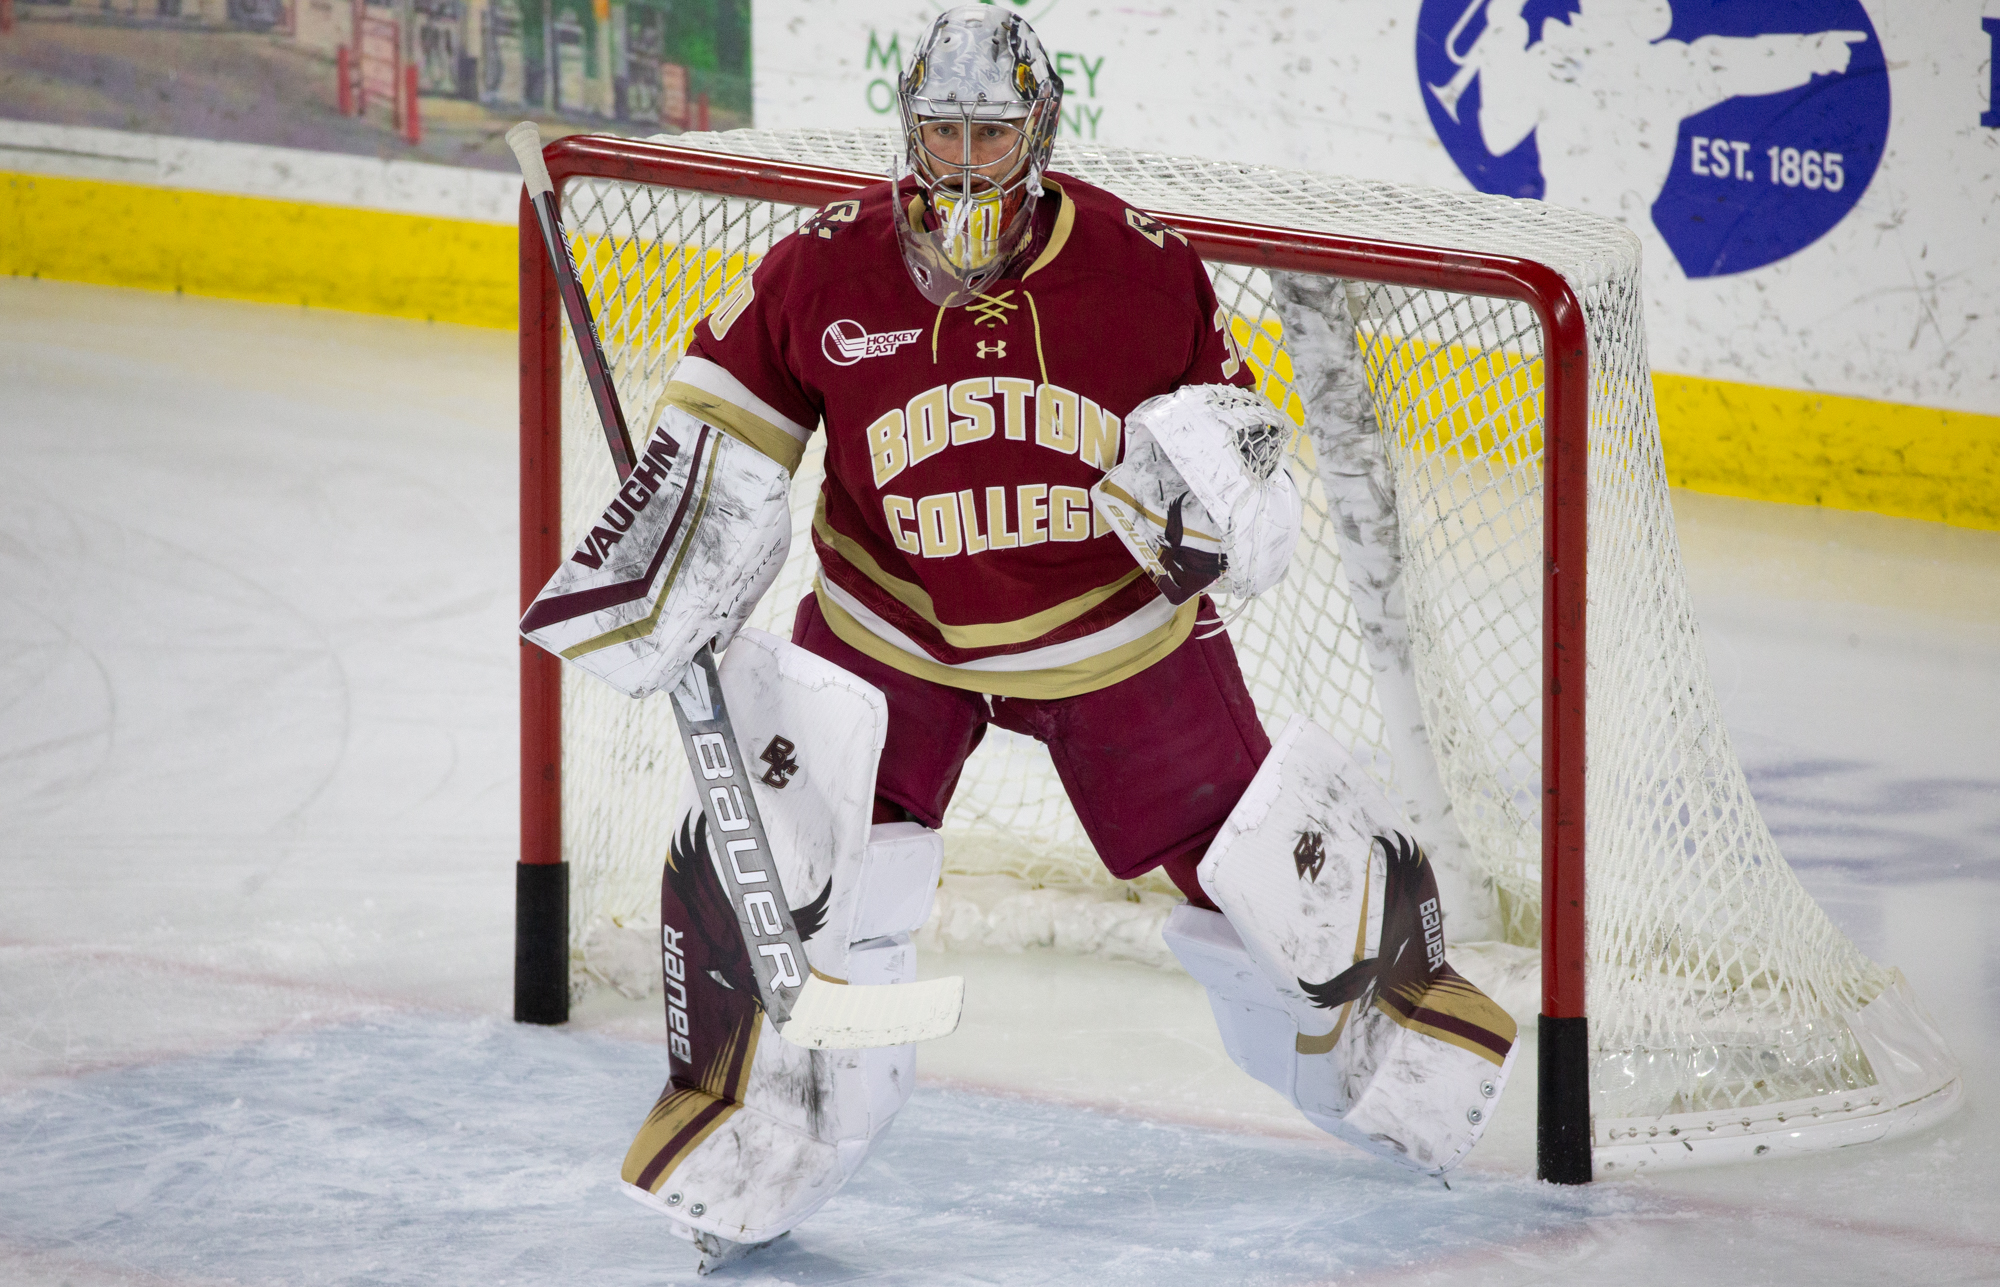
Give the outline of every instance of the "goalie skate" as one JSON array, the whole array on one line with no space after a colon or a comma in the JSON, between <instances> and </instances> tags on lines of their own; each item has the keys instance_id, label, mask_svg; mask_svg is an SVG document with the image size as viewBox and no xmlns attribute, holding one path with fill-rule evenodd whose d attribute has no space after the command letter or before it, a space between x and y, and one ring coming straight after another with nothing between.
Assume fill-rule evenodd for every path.
<instances>
[{"instance_id":1,"label":"goalie skate","mask_svg":"<svg viewBox=\"0 0 2000 1287\"><path fill-rule=\"evenodd\" d=\"M768 458L674 406L666 406L632 476L624 481L522 618L520 631L530 641L635 698L677 682L697 650L714 638L718 649L726 646L782 566L791 536L787 504L789 473Z\"/></svg>"},{"instance_id":2,"label":"goalie skate","mask_svg":"<svg viewBox=\"0 0 2000 1287\"><path fill-rule=\"evenodd\" d=\"M790 1234L781 1234L776 1238L756 1243L738 1243L707 1234L689 1230L687 1235L701 1254L696 1273L704 1276L716 1270L772 1245Z\"/></svg>"}]
</instances>

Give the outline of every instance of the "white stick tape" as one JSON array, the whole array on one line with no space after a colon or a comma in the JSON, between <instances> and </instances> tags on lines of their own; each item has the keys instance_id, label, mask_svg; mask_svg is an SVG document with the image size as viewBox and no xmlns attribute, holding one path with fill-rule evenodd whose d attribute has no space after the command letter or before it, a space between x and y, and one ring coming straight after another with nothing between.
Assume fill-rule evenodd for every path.
<instances>
[{"instance_id":1,"label":"white stick tape","mask_svg":"<svg viewBox=\"0 0 2000 1287\"><path fill-rule=\"evenodd\" d=\"M542 145L538 128L533 122L523 121L508 130L504 138L515 154L530 198L553 191L553 185L542 154Z\"/></svg>"}]
</instances>

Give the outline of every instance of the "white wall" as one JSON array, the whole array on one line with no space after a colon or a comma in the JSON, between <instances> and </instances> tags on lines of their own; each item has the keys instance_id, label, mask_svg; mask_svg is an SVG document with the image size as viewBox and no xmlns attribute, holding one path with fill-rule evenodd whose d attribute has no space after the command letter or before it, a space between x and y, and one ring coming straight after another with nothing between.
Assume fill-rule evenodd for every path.
<instances>
[{"instance_id":1,"label":"white wall","mask_svg":"<svg viewBox=\"0 0 2000 1287\"><path fill-rule=\"evenodd\" d=\"M1992 43L1980 17L2000 17L2000 0L1738 0L1718 8L1751 25L1736 36L1852 30L1863 8L1875 37L1854 46L1853 77L1887 63L1887 143L1871 182L1850 181L1841 197L1771 184L1764 143L1868 131L1863 119L1828 119L1827 94L1798 104L1754 143L1726 153L1743 174L1696 180L1684 110L1661 87L1704 80L1715 67L1781 62L1799 42L1699 43L1709 5L1686 0L1669 44L1649 48L1620 23L1655 0L1584 0L1586 13L1542 28L1543 54L1570 49L1507 96L1500 70L1481 73L1499 103L1546 102L1536 133L1544 174L1569 203L1621 219L1646 241L1649 338L1659 370L2000 415L2000 128L1984 127ZM1472 187L1435 126L1418 68L1420 33L1433 50L1469 0L1316 0L1308 4L1113 5L1090 0L1000 0L1031 20L1065 76L1068 138L1455 188ZM761 127L886 126L894 121L891 46L904 59L941 5L920 0L757 0L754 10L756 119ZM1740 228L1802 242L1801 248L1759 268L1690 279L1656 228L1650 204L1669 163L1683 192L1788 203L1789 214L1750 217ZM1781 100L1740 95L1716 108L1723 130ZM1816 241L1799 231L1800 222L1837 209L1858 189L1860 198ZM1529 16L1576 7L1580 0L1530 0ZM1654 61L1670 51L1682 61L1664 70Z\"/></svg>"}]
</instances>

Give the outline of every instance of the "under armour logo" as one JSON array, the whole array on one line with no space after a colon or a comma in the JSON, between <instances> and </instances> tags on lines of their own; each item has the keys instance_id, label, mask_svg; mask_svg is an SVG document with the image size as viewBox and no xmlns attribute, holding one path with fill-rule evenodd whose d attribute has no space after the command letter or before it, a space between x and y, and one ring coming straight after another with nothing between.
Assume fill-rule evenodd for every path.
<instances>
[{"instance_id":1,"label":"under armour logo","mask_svg":"<svg viewBox=\"0 0 2000 1287\"><path fill-rule=\"evenodd\" d=\"M1326 856L1323 836L1316 832L1307 832L1300 835L1294 850L1294 860L1300 878L1308 882L1315 880L1325 864Z\"/></svg>"},{"instance_id":2,"label":"under armour logo","mask_svg":"<svg viewBox=\"0 0 2000 1287\"><path fill-rule=\"evenodd\" d=\"M765 784L781 790L788 785L792 776L799 772L800 767L794 756L796 745L782 736L775 736L758 757L771 767L760 778Z\"/></svg>"},{"instance_id":3,"label":"under armour logo","mask_svg":"<svg viewBox=\"0 0 2000 1287\"><path fill-rule=\"evenodd\" d=\"M1006 355L1006 341L1000 340L995 342L979 341L976 347L978 357L982 359L990 356L1004 359Z\"/></svg>"}]
</instances>

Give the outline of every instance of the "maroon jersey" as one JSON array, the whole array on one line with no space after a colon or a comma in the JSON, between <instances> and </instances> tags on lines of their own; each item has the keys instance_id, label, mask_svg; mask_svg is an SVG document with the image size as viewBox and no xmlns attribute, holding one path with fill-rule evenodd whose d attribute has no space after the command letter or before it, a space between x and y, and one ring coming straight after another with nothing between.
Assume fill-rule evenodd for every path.
<instances>
[{"instance_id":1,"label":"maroon jersey","mask_svg":"<svg viewBox=\"0 0 2000 1287\"><path fill-rule=\"evenodd\" d=\"M827 207L773 249L701 325L671 379L669 399L794 469L814 426L826 427L826 478L812 530L822 572L814 590L830 627L851 646L906 673L959 688L1011 697L1052 698L1091 692L1138 672L1168 654L1191 633L1197 601L1168 605L1106 525L1094 518L1089 488L1121 458L1124 420L1141 401L1189 383L1252 382L1200 260L1178 235L1099 188L1053 174L1022 270L955 310L930 305L908 279L891 218L889 184Z\"/></svg>"}]
</instances>

